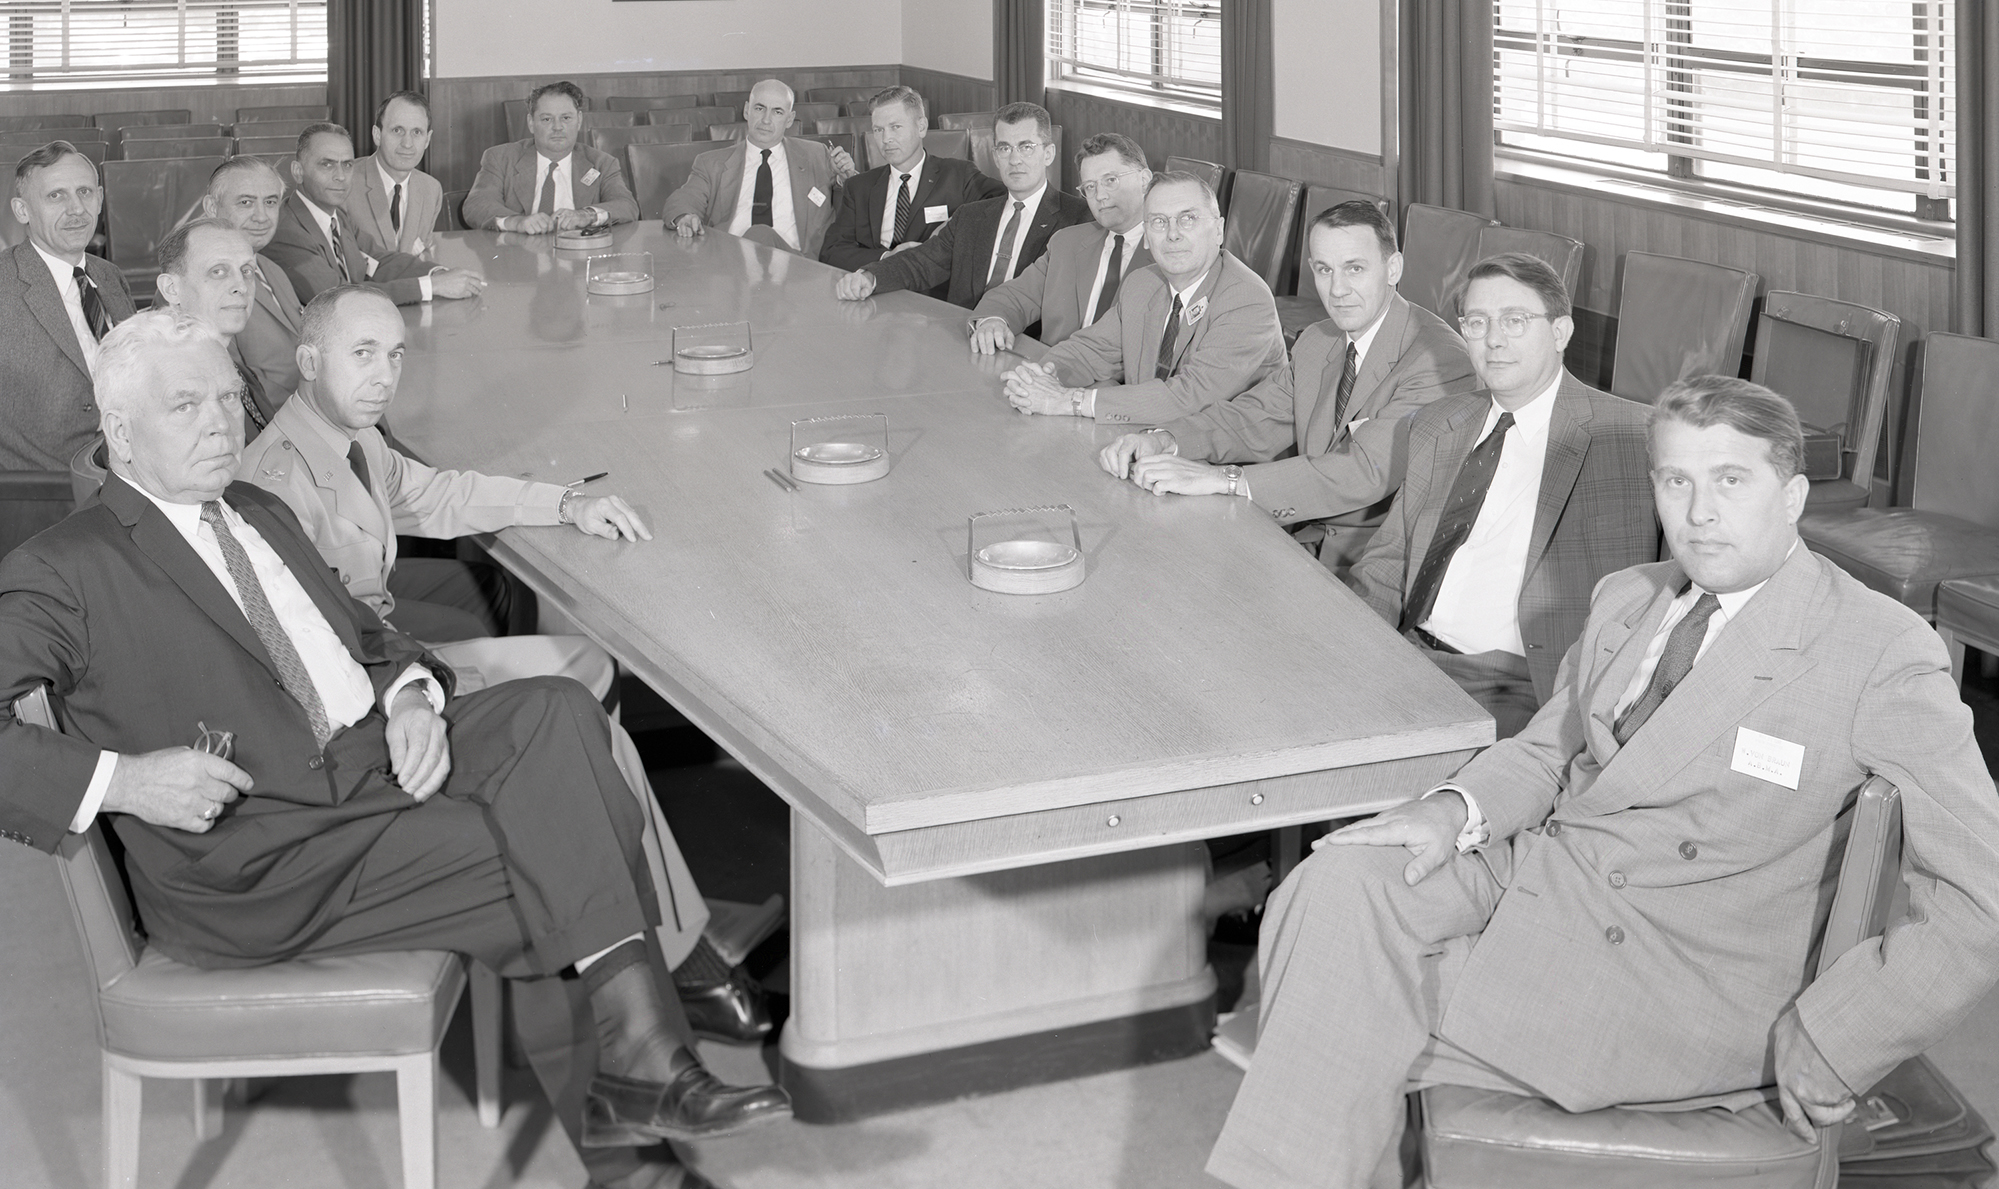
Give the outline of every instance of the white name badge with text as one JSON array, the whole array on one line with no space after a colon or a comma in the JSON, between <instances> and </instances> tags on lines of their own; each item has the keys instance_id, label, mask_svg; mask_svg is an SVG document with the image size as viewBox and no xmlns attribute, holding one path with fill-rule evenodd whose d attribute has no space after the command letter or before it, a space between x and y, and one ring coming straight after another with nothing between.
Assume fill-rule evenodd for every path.
<instances>
[{"instance_id":1,"label":"white name badge with text","mask_svg":"<svg viewBox=\"0 0 1999 1189\"><path fill-rule=\"evenodd\" d=\"M807 196L810 201L816 206L824 206L827 200L826 196L820 189L816 187L811 188Z\"/></svg>"},{"instance_id":2,"label":"white name badge with text","mask_svg":"<svg viewBox=\"0 0 1999 1189\"><path fill-rule=\"evenodd\" d=\"M948 205L932 205L926 207L924 211L924 219L926 223L938 223L947 221L949 217Z\"/></svg>"},{"instance_id":3,"label":"white name badge with text","mask_svg":"<svg viewBox=\"0 0 1999 1189\"><path fill-rule=\"evenodd\" d=\"M1805 752L1802 745L1742 727L1738 730L1731 766L1732 770L1794 790L1798 789Z\"/></svg>"}]
</instances>

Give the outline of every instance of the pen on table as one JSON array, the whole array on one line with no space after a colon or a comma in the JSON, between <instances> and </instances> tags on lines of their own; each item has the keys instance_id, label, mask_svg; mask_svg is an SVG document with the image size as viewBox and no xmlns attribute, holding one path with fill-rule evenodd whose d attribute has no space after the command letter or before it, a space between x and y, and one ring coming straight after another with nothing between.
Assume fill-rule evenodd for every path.
<instances>
[{"instance_id":1,"label":"pen on table","mask_svg":"<svg viewBox=\"0 0 1999 1189\"><path fill-rule=\"evenodd\" d=\"M608 477L609 471L604 471L574 480L565 485L567 488L574 489L580 488L592 482Z\"/></svg>"}]
</instances>

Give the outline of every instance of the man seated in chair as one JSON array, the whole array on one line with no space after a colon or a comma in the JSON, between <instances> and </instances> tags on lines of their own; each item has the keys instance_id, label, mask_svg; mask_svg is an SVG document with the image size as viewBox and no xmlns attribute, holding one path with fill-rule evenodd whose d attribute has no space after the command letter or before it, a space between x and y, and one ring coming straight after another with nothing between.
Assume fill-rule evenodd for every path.
<instances>
[{"instance_id":1,"label":"man seated in chair","mask_svg":"<svg viewBox=\"0 0 1999 1189\"><path fill-rule=\"evenodd\" d=\"M576 682L543 677L455 695L449 668L345 594L279 499L235 479L242 447L241 382L220 341L203 324L161 311L136 315L103 341L97 386L112 473L99 500L0 560L0 698L11 700L46 683L63 708L69 734L0 719L0 835L46 851L105 816L124 844L127 870L149 945L196 967L242 967L295 958L414 949L464 952L509 978L523 1046L599 1187L705 1187L656 1141L722 1133L789 1114L782 1090L726 1086L704 1070L647 934L658 923L635 797L613 762L602 707ZM232 755L188 746L230 731Z\"/></svg>"},{"instance_id":2,"label":"man seated in chair","mask_svg":"<svg viewBox=\"0 0 1999 1189\"><path fill-rule=\"evenodd\" d=\"M245 326L231 341L231 356L255 378L273 408L298 389L300 379L295 358L303 307L284 268L264 253L274 238L287 187L274 168L254 156L235 156L224 161L212 174L202 203L203 215L230 225L248 236L254 252L252 298Z\"/></svg>"},{"instance_id":3,"label":"man seated in chair","mask_svg":"<svg viewBox=\"0 0 1999 1189\"><path fill-rule=\"evenodd\" d=\"M817 258L833 223L841 186L859 173L854 159L842 148L788 135L795 109L795 92L778 79L765 79L754 85L744 104L745 138L697 155L686 182L669 194L662 208L662 223L684 239L714 227L738 236L753 237Z\"/></svg>"},{"instance_id":4,"label":"man seated in chair","mask_svg":"<svg viewBox=\"0 0 1999 1189\"><path fill-rule=\"evenodd\" d=\"M461 210L465 223L472 228L539 234L628 223L638 219L638 207L617 157L580 143L585 95L573 82L559 81L535 88L528 101L530 137L489 148L482 155L479 172Z\"/></svg>"},{"instance_id":5,"label":"man seated in chair","mask_svg":"<svg viewBox=\"0 0 1999 1189\"><path fill-rule=\"evenodd\" d=\"M1650 415L1651 483L1675 560L1616 571L1599 584L1584 633L1565 659L1557 692L1519 736L1497 743L1424 797L1333 833L1272 897L1261 934L1262 1018L1256 1053L1207 1169L1239 1188L1402 1184L1392 1159L1406 1090L1443 1083L1545 1098L1572 1112L1632 1103L1681 1105L1775 1083L1787 1124L1802 1138L1845 1117L1879 1077L1943 1039L1999 978L1999 802L1935 633L1918 617L1805 549L1795 529L1806 496L1800 423L1785 399L1742 380L1704 376L1669 387ZM1908 913L1810 979L1846 832L1841 816L1873 774L1901 790Z\"/></svg>"}]
</instances>

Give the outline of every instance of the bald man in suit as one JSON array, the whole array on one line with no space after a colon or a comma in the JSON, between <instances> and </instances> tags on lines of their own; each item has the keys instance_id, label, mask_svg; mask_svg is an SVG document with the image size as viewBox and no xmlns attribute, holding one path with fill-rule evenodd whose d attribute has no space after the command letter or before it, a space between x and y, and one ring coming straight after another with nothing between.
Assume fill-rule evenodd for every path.
<instances>
[{"instance_id":1,"label":"bald man in suit","mask_svg":"<svg viewBox=\"0 0 1999 1189\"><path fill-rule=\"evenodd\" d=\"M817 259L835 215L839 187L857 173L851 156L841 149L786 135L794 116L795 96L790 86L770 78L753 87L744 105L745 138L696 156L687 181L668 196L661 214L664 225L686 239L711 227L742 237L760 226L790 249Z\"/></svg>"}]
</instances>

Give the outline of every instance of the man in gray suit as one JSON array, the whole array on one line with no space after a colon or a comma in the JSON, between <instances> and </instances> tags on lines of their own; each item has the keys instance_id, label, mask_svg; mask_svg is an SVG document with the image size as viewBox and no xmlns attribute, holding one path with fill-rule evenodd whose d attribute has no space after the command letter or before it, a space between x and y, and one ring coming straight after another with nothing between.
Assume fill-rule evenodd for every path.
<instances>
[{"instance_id":1,"label":"man in gray suit","mask_svg":"<svg viewBox=\"0 0 1999 1189\"><path fill-rule=\"evenodd\" d=\"M248 236L254 252L252 299L247 322L230 343L232 356L262 390L272 410L300 387L296 351L304 313L288 274L278 263L263 254L275 236L287 188L274 169L257 157L239 156L227 160L212 173L203 204L204 215L230 225Z\"/></svg>"},{"instance_id":2,"label":"man in gray suit","mask_svg":"<svg viewBox=\"0 0 1999 1189\"><path fill-rule=\"evenodd\" d=\"M1590 388L1563 370L1563 350L1573 329L1568 293L1548 264L1524 253L1505 253L1480 261L1470 270L1460 322L1482 390L1436 400L1414 415L1409 427L1406 476L1395 501L1349 578L1359 594L1494 716L1500 739L1518 732L1556 689L1558 665L1588 616L1592 590L1605 574L1658 558L1658 527L1646 478L1645 407Z\"/></svg>"},{"instance_id":3,"label":"man in gray suit","mask_svg":"<svg viewBox=\"0 0 1999 1189\"><path fill-rule=\"evenodd\" d=\"M1672 386L1650 414L1651 482L1674 557L1606 577L1552 697L1523 734L1486 750L1430 794L1333 834L1274 894L1261 935L1262 1013L1256 1053L1207 1170L1241 1189L1401 1184L1392 1151L1405 1089L1444 1083L1547 1098L1573 1112L1631 1103L1697 1105L1775 1082L1786 1123L1802 1138L1851 1114L1856 1095L1949 1033L1999 978L1999 802L1935 633L1916 616L1805 549L1795 530L1810 485L1800 472L1803 434L1788 401L1743 380L1706 376ZM1880 937L1863 942L1812 979L1849 810L1862 783L1878 774L1900 789L1909 904Z\"/></svg>"},{"instance_id":4,"label":"man in gray suit","mask_svg":"<svg viewBox=\"0 0 1999 1189\"><path fill-rule=\"evenodd\" d=\"M1337 574L1344 575L1380 523L1403 476L1410 417L1438 398L1471 390L1474 371L1462 338L1440 318L1404 300L1394 289L1403 268L1392 225L1373 202L1355 201L1337 205L1317 217L1308 232L1313 280L1329 318L1305 329L1288 365L1233 399L1141 434L1124 435L1101 452L1100 462L1109 472L1156 493L1215 494L1231 489L1268 511Z\"/></svg>"},{"instance_id":5,"label":"man in gray suit","mask_svg":"<svg viewBox=\"0 0 1999 1189\"><path fill-rule=\"evenodd\" d=\"M177 315L202 321L230 347L231 361L244 381L240 394L247 434L254 434L268 425L289 393L269 393L256 373L245 365L233 344L248 324L256 283L256 254L248 236L220 221L205 217L181 225L162 239L159 250L158 290L153 309L171 308Z\"/></svg>"},{"instance_id":6,"label":"man in gray suit","mask_svg":"<svg viewBox=\"0 0 1999 1189\"><path fill-rule=\"evenodd\" d=\"M1094 222L1061 228L1051 236L1045 252L1011 280L983 292L974 310L970 338L974 353L991 354L1012 348L1014 338L1039 324L1038 340L1053 347L1110 311L1126 275L1152 261L1142 233L1145 194L1153 176L1140 146L1118 133L1100 133L1084 141L1078 156L1081 193L1091 206Z\"/></svg>"},{"instance_id":7,"label":"man in gray suit","mask_svg":"<svg viewBox=\"0 0 1999 1189\"><path fill-rule=\"evenodd\" d=\"M431 140L431 114L427 98L415 91L398 91L379 103L372 129L374 153L359 163L343 209L364 251L379 258L398 252L420 257L434 242L434 232L443 201L443 187L437 179L417 168Z\"/></svg>"},{"instance_id":8,"label":"man in gray suit","mask_svg":"<svg viewBox=\"0 0 1999 1189\"><path fill-rule=\"evenodd\" d=\"M1145 200L1147 245L1154 263L1129 275L1109 312L1047 353L1041 361L1022 364L1005 375L1005 392L1012 406L1023 413L1091 417L1107 423L1159 423L1190 414L1245 391L1281 366L1287 359L1273 297L1263 279L1224 250L1225 226L1213 188L1194 174L1168 172L1154 176Z\"/></svg>"},{"instance_id":9,"label":"man in gray suit","mask_svg":"<svg viewBox=\"0 0 1999 1189\"><path fill-rule=\"evenodd\" d=\"M585 96L572 82L560 81L537 87L529 97L530 138L490 147L482 156L479 173L463 204L462 216L469 227L536 234L625 223L638 219L638 207L617 157L579 143Z\"/></svg>"},{"instance_id":10,"label":"man in gray suit","mask_svg":"<svg viewBox=\"0 0 1999 1189\"><path fill-rule=\"evenodd\" d=\"M98 414L92 384L98 342L112 325L132 315L135 306L119 268L84 251L96 229L103 198L95 166L67 142L55 141L23 157L15 171L11 204L14 217L27 227L27 240L8 250L0 267L0 418L0 469L66 471L74 454L96 433Z\"/></svg>"},{"instance_id":11,"label":"man in gray suit","mask_svg":"<svg viewBox=\"0 0 1999 1189\"><path fill-rule=\"evenodd\" d=\"M744 237L760 226L790 249L817 259L837 210L836 189L859 172L851 156L844 149L785 135L792 122L796 95L786 83L768 78L754 85L744 105L745 138L696 156L687 181L668 196L662 211L663 223L685 239L712 227Z\"/></svg>"}]
</instances>

